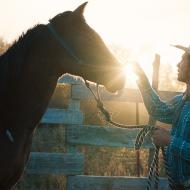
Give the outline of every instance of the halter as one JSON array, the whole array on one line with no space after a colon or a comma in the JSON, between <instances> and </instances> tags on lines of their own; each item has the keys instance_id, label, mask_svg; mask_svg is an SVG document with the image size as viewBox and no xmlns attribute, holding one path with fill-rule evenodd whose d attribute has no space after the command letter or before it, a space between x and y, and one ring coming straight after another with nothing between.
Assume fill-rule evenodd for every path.
<instances>
[{"instance_id":1,"label":"halter","mask_svg":"<svg viewBox=\"0 0 190 190\"><path fill-rule=\"evenodd\" d=\"M118 123L113 121L109 112L104 106L100 96L99 88L99 84L97 83L96 82L96 87L97 97L91 88L89 82L85 79L83 78L84 81L86 86L91 92L97 104L97 106L101 112L104 116L106 122L116 127L121 128L138 129L142 129L138 134L136 138L135 146L135 150L139 151L147 134L148 134L153 130L157 128L155 126L139 125L126 125ZM154 185L155 189L158 189L159 176L158 165L158 157L159 151L161 148L163 154L165 169L166 167L166 173L168 178L170 190L176 190L174 183L170 176L168 172L168 167L166 159L165 151L164 147L161 147L155 146L155 151L153 160L151 164L147 185L147 190L151 190L151 184L154 182ZM47 26L52 35L54 36L56 40L67 52L73 59L77 64L82 65L89 65L85 63L82 60L77 57L73 49L65 42L63 38L59 36L50 23ZM155 178L155 179L153 182L153 178Z\"/></svg>"},{"instance_id":2,"label":"halter","mask_svg":"<svg viewBox=\"0 0 190 190\"><path fill-rule=\"evenodd\" d=\"M66 49L66 50L69 54L75 61L76 62L79 64L83 64L83 63L75 54L75 53L71 47L66 44L63 38L58 35L58 34L51 25L50 23L48 24L47 25L48 28L55 38L64 49Z\"/></svg>"}]
</instances>

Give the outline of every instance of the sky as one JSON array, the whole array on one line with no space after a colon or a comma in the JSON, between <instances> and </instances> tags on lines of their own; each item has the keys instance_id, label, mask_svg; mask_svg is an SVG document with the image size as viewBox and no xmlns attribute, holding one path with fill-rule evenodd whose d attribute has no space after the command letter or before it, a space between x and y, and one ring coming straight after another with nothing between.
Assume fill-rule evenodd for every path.
<instances>
[{"instance_id":1,"label":"sky","mask_svg":"<svg viewBox=\"0 0 190 190\"><path fill-rule=\"evenodd\" d=\"M186 44L190 43L190 27L189 23L190 13L190 0L113 0L89 0L84 14L88 23L100 33L106 41L119 43L125 46L135 47L145 43L157 43L157 46L169 43L181 43ZM74 10L79 5L86 1L82 0L0 0L0 36L3 36L6 40L11 41L16 38L29 28L38 23L47 23L49 18L50 18L61 12L68 10Z\"/></svg>"},{"instance_id":2,"label":"sky","mask_svg":"<svg viewBox=\"0 0 190 190\"><path fill-rule=\"evenodd\" d=\"M190 44L190 26L189 22L190 18L190 0L89 0L84 13L87 23L99 33L107 45L116 44L120 47L123 47L131 50L135 58L140 60L148 70L148 66L147 62L151 62L155 53L161 54L162 62L169 64L176 63L182 53L169 45L172 44L180 44L186 46ZM4 38L6 41L10 42L16 39L24 32L28 29L39 23L47 24L48 20L57 14L69 10L74 10L79 5L86 1L82 0L0 0L0 37Z\"/></svg>"}]
</instances>

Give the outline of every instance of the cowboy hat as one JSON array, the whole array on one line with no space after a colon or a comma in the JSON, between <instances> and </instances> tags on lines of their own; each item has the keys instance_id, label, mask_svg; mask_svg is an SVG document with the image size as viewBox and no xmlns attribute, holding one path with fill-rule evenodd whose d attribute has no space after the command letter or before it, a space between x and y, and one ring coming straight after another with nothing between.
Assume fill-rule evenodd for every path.
<instances>
[{"instance_id":1,"label":"cowboy hat","mask_svg":"<svg viewBox=\"0 0 190 190\"><path fill-rule=\"evenodd\" d=\"M187 47L180 45L172 45L172 46L182 50L189 54L190 56L190 46L188 47Z\"/></svg>"}]
</instances>

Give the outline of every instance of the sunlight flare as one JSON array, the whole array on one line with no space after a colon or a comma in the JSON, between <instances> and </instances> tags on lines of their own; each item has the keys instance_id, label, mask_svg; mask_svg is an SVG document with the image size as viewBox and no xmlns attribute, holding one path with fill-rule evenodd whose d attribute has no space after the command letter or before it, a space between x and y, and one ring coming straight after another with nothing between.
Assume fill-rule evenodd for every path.
<instances>
[{"instance_id":1,"label":"sunlight flare","mask_svg":"<svg viewBox=\"0 0 190 190\"><path fill-rule=\"evenodd\" d=\"M134 73L133 65L132 64L128 64L124 66L123 71L125 75L127 81L128 80L133 81L133 82L138 80L138 76Z\"/></svg>"}]
</instances>

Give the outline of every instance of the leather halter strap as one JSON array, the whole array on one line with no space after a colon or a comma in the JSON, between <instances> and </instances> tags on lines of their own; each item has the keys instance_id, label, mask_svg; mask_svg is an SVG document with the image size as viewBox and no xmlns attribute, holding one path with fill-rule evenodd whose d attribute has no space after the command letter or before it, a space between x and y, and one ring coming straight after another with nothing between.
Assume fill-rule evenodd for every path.
<instances>
[{"instance_id":1,"label":"leather halter strap","mask_svg":"<svg viewBox=\"0 0 190 190\"><path fill-rule=\"evenodd\" d=\"M50 23L48 24L47 25L47 26L52 35L53 35L58 42L68 53L75 61L76 62L79 64L83 64L83 63L75 54L75 53L72 48L68 45L67 44L63 38L62 36L61 38Z\"/></svg>"}]
</instances>

